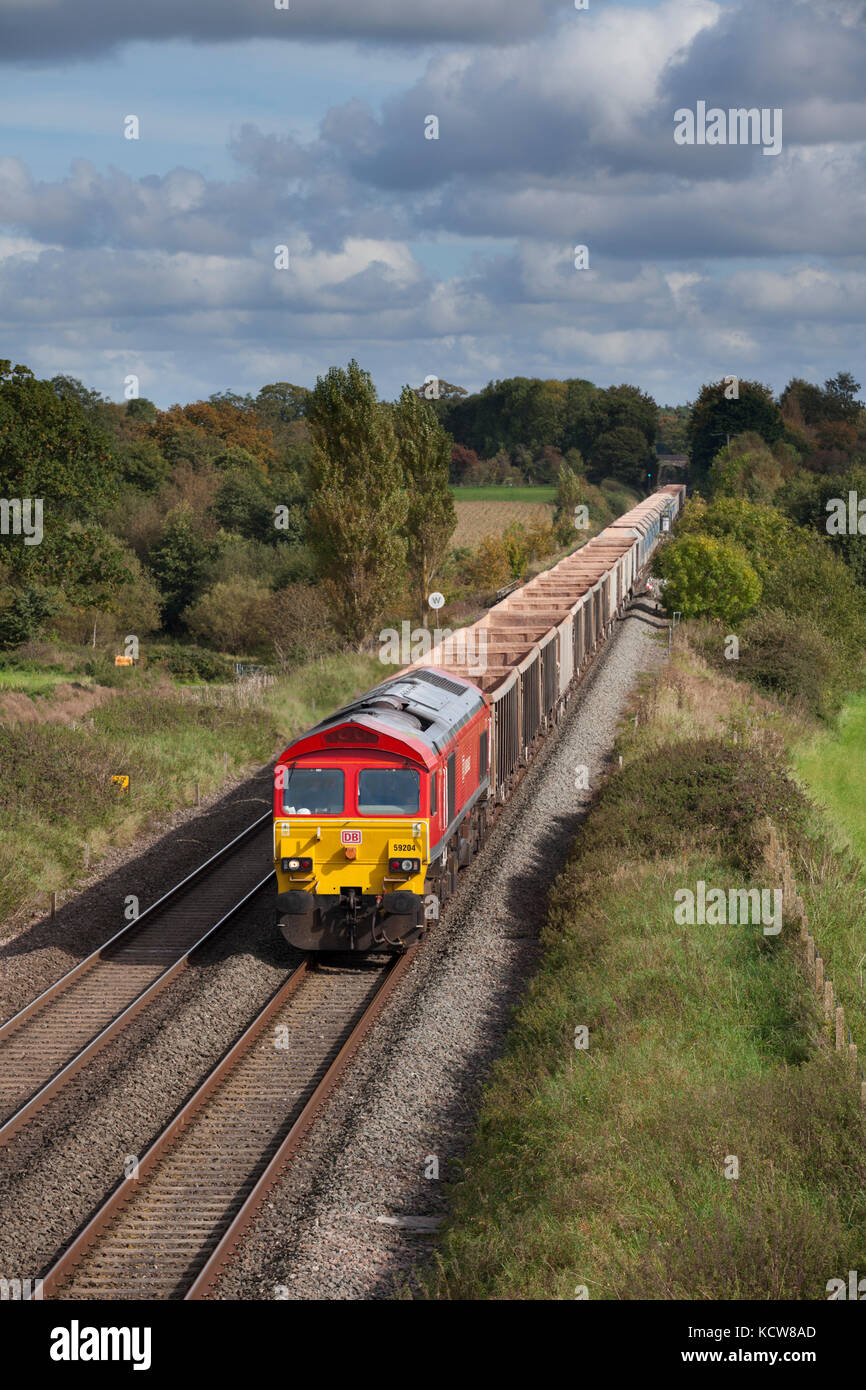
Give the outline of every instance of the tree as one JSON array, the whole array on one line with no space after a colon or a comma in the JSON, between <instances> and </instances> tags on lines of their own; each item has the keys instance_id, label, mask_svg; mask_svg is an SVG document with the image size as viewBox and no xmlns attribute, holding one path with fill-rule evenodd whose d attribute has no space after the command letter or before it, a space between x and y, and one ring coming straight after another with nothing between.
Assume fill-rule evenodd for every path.
<instances>
[{"instance_id":1,"label":"tree","mask_svg":"<svg viewBox=\"0 0 866 1390\"><path fill-rule=\"evenodd\" d=\"M275 419L286 425L305 417L310 392L307 388L286 382L278 382L263 386L255 400L255 406L260 415L270 422Z\"/></svg>"},{"instance_id":2,"label":"tree","mask_svg":"<svg viewBox=\"0 0 866 1390\"><path fill-rule=\"evenodd\" d=\"M450 479L455 485L463 482L467 473L475 469L480 461L477 453L461 444L454 444L452 448L450 474Z\"/></svg>"},{"instance_id":3,"label":"tree","mask_svg":"<svg viewBox=\"0 0 866 1390\"><path fill-rule=\"evenodd\" d=\"M741 620L755 607L761 597L762 585L743 548L730 541L722 541L710 536L688 534L674 538L659 554L656 567L665 579L664 601L668 614L679 610L685 618L717 618L729 623Z\"/></svg>"},{"instance_id":4,"label":"tree","mask_svg":"<svg viewBox=\"0 0 866 1390\"><path fill-rule=\"evenodd\" d=\"M575 521L575 509L580 503L583 492L583 480L568 464L562 463L558 476L555 503L554 526L557 538L563 546L571 544L576 536Z\"/></svg>"},{"instance_id":5,"label":"tree","mask_svg":"<svg viewBox=\"0 0 866 1390\"><path fill-rule=\"evenodd\" d=\"M419 608L426 624L429 609L427 601L457 523L454 501L449 485L449 469L452 451L452 441L425 400L406 385L394 410L394 422L399 463L403 471L408 493L408 510L406 524L409 570Z\"/></svg>"},{"instance_id":6,"label":"tree","mask_svg":"<svg viewBox=\"0 0 866 1390\"><path fill-rule=\"evenodd\" d=\"M771 502L782 483L782 469L773 452L760 436L752 432L734 437L714 458L707 482L710 495L742 496L756 502Z\"/></svg>"},{"instance_id":7,"label":"tree","mask_svg":"<svg viewBox=\"0 0 866 1390\"><path fill-rule=\"evenodd\" d=\"M643 432L635 426L620 425L600 436L594 445L591 458L593 481L600 481L606 478L616 478L638 489L648 489L656 464L656 456Z\"/></svg>"},{"instance_id":8,"label":"tree","mask_svg":"<svg viewBox=\"0 0 866 1390\"><path fill-rule=\"evenodd\" d=\"M157 413L157 408L154 402L144 397L137 397L127 400L126 411L127 416L135 420L149 423L155 420Z\"/></svg>"},{"instance_id":9,"label":"tree","mask_svg":"<svg viewBox=\"0 0 866 1390\"><path fill-rule=\"evenodd\" d=\"M665 405L659 409L657 435L657 450L660 455L684 455L687 450L687 433L690 407L681 405L673 406Z\"/></svg>"},{"instance_id":10,"label":"tree","mask_svg":"<svg viewBox=\"0 0 866 1390\"><path fill-rule=\"evenodd\" d=\"M174 404L167 412L159 412L149 431L166 457L174 461L185 457L197 463L224 452L220 445L242 448L266 468L276 460L273 432L257 415L254 410L237 404L235 400L223 396L207 401L199 401L183 407Z\"/></svg>"},{"instance_id":11,"label":"tree","mask_svg":"<svg viewBox=\"0 0 866 1390\"><path fill-rule=\"evenodd\" d=\"M198 597L205 587L209 565L214 553L213 544L202 539L196 529L191 509L187 504L180 504L168 517L161 539L150 553L149 564L161 592L163 625L169 632L177 632L182 626L181 615Z\"/></svg>"},{"instance_id":12,"label":"tree","mask_svg":"<svg viewBox=\"0 0 866 1390\"><path fill-rule=\"evenodd\" d=\"M359 647L372 633L388 605L403 589L407 547L405 534L408 509L391 413L380 406L371 378L353 359L345 370L333 366L311 392L307 414L313 442L310 536L319 571L341 633Z\"/></svg>"},{"instance_id":13,"label":"tree","mask_svg":"<svg viewBox=\"0 0 866 1390\"><path fill-rule=\"evenodd\" d=\"M156 492L167 480L171 470L168 462L163 456L154 440L146 437L139 437L121 449L119 455L121 480L125 483L141 492L150 493Z\"/></svg>"},{"instance_id":14,"label":"tree","mask_svg":"<svg viewBox=\"0 0 866 1390\"><path fill-rule=\"evenodd\" d=\"M94 423L78 400L57 393L50 382L38 380L28 368L0 359L0 497L43 498L46 517L80 519L93 515L112 500L116 491L115 467L107 437Z\"/></svg>"},{"instance_id":15,"label":"tree","mask_svg":"<svg viewBox=\"0 0 866 1390\"><path fill-rule=\"evenodd\" d=\"M61 399L68 400L80 405L83 410L88 411L93 410L105 403L107 399L100 392L87 388L79 379L66 375L57 375L50 379L50 386Z\"/></svg>"},{"instance_id":16,"label":"tree","mask_svg":"<svg viewBox=\"0 0 866 1390\"><path fill-rule=\"evenodd\" d=\"M705 482L714 456L725 443L728 435L732 437L747 432L755 432L767 443L772 445L783 435L784 425L780 412L774 401L770 388L759 383L741 379L734 383L721 381L703 386L689 420L688 433L692 484L699 487Z\"/></svg>"},{"instance_id":17,"label":"tree","mask_svg":"<svg viewBox=\"0 0 866 1390\"><path fill-rule=\"evenodd\" d=\"M848 372L840 371L835 377L825 381L825 390L828 400L832 402L839 414L837 418L848 421L855 421L863 407L856 398L861 388L860 383L856 382L852 374Z\"/></svg>"}]
</instances>

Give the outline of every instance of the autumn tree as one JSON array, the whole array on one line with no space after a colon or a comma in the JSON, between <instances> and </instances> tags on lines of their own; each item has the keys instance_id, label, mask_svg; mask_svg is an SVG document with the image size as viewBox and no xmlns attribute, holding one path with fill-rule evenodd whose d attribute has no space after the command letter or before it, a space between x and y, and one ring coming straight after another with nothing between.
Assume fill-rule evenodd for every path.
<instances>
[{"instance_id":1,"label":"autumn tree","mask_svg":"<svg viewBox=\"0 0 866 1390\"><path fill-rule=\"evenodd\" d=\"M407 547L406 536L408 504L391 413L380 406L371 377L353 359L345 370L334 366L318 380L308 400L307 415L313 440L312 482L309 531L318 569L340 632L358 647L371 635L388 605L404 588Z\"/></svg>"},{"instance_id":2,"label":"autumn tree","mask_svg":"<svg viewBox=\"0 0 866 1390\"><path fill-rule=\"evenodd\" d=\"M156 418L148 427L149 434L157 443L164 456L174 462L184 458L196 463L209 458L217 458L228 447L236 447L244 450L266 467L276 460L273 431L257 414L251 401L249 408L223 396L183 406L173 404L168 411L158 411Z\"/></svg>"}]
</instances>

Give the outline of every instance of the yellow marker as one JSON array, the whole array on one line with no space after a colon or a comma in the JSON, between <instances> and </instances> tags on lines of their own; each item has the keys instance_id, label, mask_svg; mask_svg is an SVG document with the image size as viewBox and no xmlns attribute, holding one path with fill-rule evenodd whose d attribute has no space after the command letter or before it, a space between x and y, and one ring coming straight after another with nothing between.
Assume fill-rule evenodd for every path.
<instances>
[{"instance_id":1,"label":"yellow marker","mask_svg":"<svg viewBox=\"0 0 866 1390\"><path fill-rule=\"evenodd\" d=\"M110 780L112 785L116 785L120 786L122 790L126 791L129 789L130 779L128 775L112 775Z\"/></svg>"},{"instance_id":2,"label":"yellow marker","mask_svg":"<svg viewBox=\"0 0 866 1390\"><path fill-rule=\"evenodd\" d=\"M121 655L117 655L114 659L115 666L123 667L134 665L132 656Z\"/></svg>"}]
</instances>

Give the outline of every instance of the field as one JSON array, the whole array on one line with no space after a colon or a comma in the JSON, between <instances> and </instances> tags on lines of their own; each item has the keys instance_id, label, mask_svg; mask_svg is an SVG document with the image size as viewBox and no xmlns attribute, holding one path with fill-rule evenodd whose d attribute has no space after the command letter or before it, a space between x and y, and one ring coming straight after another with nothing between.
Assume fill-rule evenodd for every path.
<instances>
[{"instance_id":1,"label":"field","mask_svg":"<svg viewBox=\"0 0 866 1390\"><path fill-rule=\"evenodd\" d=\"M456 486L451 489L457 502L477 502L500 501L540 503L554 503L556 489L553 485L537 486L480 485L478 486Z\"/></svg>"},{"instance_id":2,"label":"field","mask_svg":"<svg viewBox=\"0 0 866 1390\"><path fill-rule=\"evenodd\" d=\"M549 503L524 501L511 499L505 500L463 500L461 494L465 492L486 492L498 494L512 492L542 493L553 489L509 489L505 488L466 489L456 491L457 526L451 543L457 548L474 548L486 536L492 534L501 535L513 521L528 527L536 520L551 521L553 517L553 506Z\"/></svg>"},{"instance_id":3,"label":"field","mask_svg":"<svg viewBox=\"0 0 866 1390\"><path fill-rule=\"evenodd\" d=\"M840 715L836 729L828 732L823 731L799 748L795 760L796 771L816 801L826 806L829 817L843 839L849 841L861 860L866 864L866 802L863 795L863 788L866 777L866 695L850 696Z\"/></svg>"}]
</instances>

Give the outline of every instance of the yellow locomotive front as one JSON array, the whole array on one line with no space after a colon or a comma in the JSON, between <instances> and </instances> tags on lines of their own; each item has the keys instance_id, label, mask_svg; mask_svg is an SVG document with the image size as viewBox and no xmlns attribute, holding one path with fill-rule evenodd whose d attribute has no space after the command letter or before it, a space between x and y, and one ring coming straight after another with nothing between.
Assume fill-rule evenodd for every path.
<instances>
[{"instance_id":1,"label":"yellow locomotive front","mask_svg":"<svg viewBox=\"0 0 866 1390\"><path fill-rule=\"evenodd\" d=\"M283 767L275 814L274 859L278 890L277 907L286 939L303 950L367 950L404 945L418 936L423 925L424 889L430 850L429 804L423 804L428 780L425 769L397 760L383 751L370 749L362 754L355 749L327 765L318 753Z\"/></svg>"}]
</instances>

